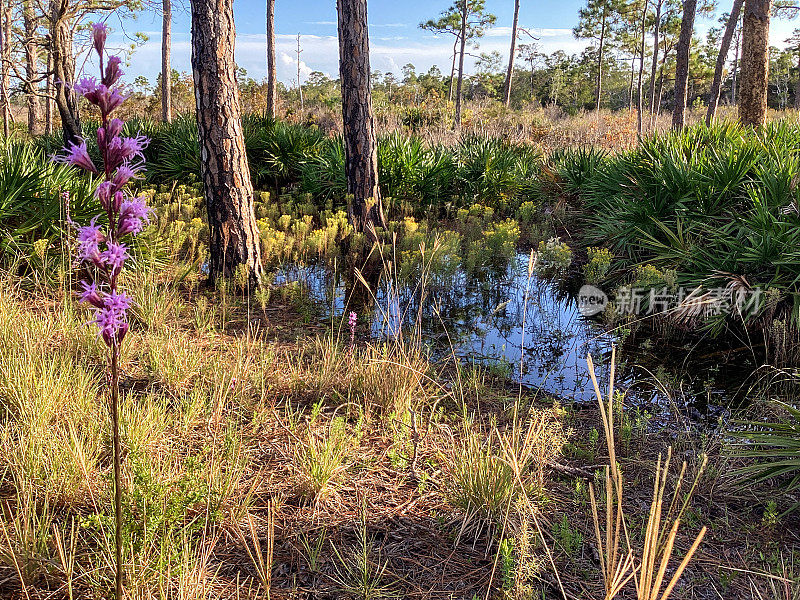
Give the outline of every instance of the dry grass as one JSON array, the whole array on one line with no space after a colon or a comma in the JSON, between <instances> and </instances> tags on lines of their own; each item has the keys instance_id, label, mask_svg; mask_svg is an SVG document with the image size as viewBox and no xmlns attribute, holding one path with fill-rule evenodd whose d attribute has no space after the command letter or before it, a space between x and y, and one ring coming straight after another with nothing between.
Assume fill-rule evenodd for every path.
<instances>
[{"instance_id":1,"label":"dry grass","mask_svg":"<svg viewBox=\"0 0 800 600\"><path fill-rule=\"evenodd\" d=\"M603 598L602 568L591 560L595 532L580 460L560 454L565 441L579 445L602 421L596 412L557 409L474 376L472 384L428 361L415 344L343 344L332 334L304 327L275 293L267 310L248 310L246 299L228 297L227 315L221 315L219 292L207 292L210 327L197 327L193 308L201 293L192 282L172 286L176 299L171 316L151 328L143 318L132 330L123 359L123 441L125 450L126 586L130 598L285 598L309 594L322 598L392 595L405 598L498 597L524 598L564 590L568 598ZM61 289L27 292L7 278L0 282L0 465L0 598L100 598L112 580L108 438L102 347L84 322L86 316ZM762 517L752 510L733 517L729 511L747 503L715 499L720 479L704 476L679 518L715 525L669 597L690 598L709 581L736 591L751 586L750 579L726 580L721 565L761 572L774 568L754 558L764 545L746 541ZM647 446L626 445L627 456L615 456L625 474L625 500L650 496L653 475L668 472L655 467L663 436L648 436ZM657 567L670 555L662 543L669 540L674 557L691 547L693 525L683 525L674 537L660 538L678 519L674 516L657 521ZM626 519L633 548L643 548L648 517L646 508ZM797 541L790 521L767 533L787 553ZM719 547L744 547L743 555L720 560ZM765 595L770 584L754 575L754 585ZM695 441L678 442L675 453L687 453ZM618 555L623 566L628 546L626 539ZM673 580L676 560L669 561L667 575ZM578 470L570 475L565 460Z\"/></svg>"}]
</instances>

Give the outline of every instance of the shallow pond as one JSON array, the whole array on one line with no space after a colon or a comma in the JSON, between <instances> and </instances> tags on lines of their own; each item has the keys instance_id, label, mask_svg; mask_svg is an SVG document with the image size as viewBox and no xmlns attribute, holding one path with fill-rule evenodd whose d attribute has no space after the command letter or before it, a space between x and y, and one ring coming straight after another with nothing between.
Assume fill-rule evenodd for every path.
<instances>
[{"instance_id":1,"label":"shallow pond","mask_svg":"<svg viewBox=\"0 0 800 600\"><path fill-rule=\"evenodd\" d=\"M734 362L720 363L713 342L706 347L671 346L650 339L631 339L624 330L607 330L600 322L581 316L576 298L580 283L568 280L553 280L527 274L528 256L521 253L507 271L481 280L461 272L448 282L429 282L421 298L420 290L383 284L369 318L372 337L377 339L419 333L434 356L455 355L465 363L474 362L527 387L572 403L594 402L595 394L586 363L587 354L592 353L602 390L606 387L612 345L618 345L617 385L627 392L626 401L645 407L653 414L679 411L694 420L715 420L728 406L739 402L756 360L741 352ZM276 276L276 284L299 281L324 311L326 320L338 323L343 315L346 329L345 290L342 278L323 266L284 267Z\"/></svg>"}]
</instances>

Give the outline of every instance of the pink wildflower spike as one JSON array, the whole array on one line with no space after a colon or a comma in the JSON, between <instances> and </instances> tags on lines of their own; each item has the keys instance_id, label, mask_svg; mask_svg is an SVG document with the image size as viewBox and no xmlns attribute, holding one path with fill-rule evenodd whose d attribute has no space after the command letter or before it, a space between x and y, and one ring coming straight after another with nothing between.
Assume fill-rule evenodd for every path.
<instances>
[{"instance_id":1,"label":"pink wildflower spike","mask_svg":"<svg viewBox=\"0 0 800 600\"><path fill-rule=\"evenodd\" d=\"M98 84L96 78L92 77L85 77L73 85L73 89L76 94L86 97L88 94L92 94L96 92Z\"/></svg>"},{"instance_id":2,"label":"pink wildflower spike","mask_svg":"<svg viewBox=\"0 0 800 600\"><path fill-rule=\"evenodd\" d=\"M117 55L109 57L105 72L102 78L102 83L109 87L113 86L120 78L123 72L120 68L121 60Z\"/></svg>"},{"instance_id":3,"label":"pink wildflower spike","mask_svg":"<svg viewBox=\"0 0 800 600\"><path fill-rule=\"evenodd\" d=\"M124 122L120 119L116 118L112 118L108 123L107 128L107 134L110 139L119 136L124 126Z\"/></svg>"},{"instance_id":4,"label":"pink wildflower spike","mask_svg":"<svg viewBox=\"0 0 800 600\"><path fill-rule=\"evenodd\" d=\"M93 45L99 56L102 57L108 33L108 27L103 23L92 23Z\"/></svg>"},{"instance_id":5,"label":"pink wildflower spike","mask_svg":"<svg viewBox=\"0 0 800 600\"><path fill-rule=\"evenodd\" d=\"M104 301L95 282L90 283L83 281L79 282L83 288L83 292L79 296L79 301L82 303L86 303L90 304L96 308L102 308L104 305Z\"/></svg>"},{"instance_id":6,"label":"pink wildflower spike","mask_svg":"<svg viewBox=\"0 0 800 600\"><path fill-rule=\"evenodd\" d=\"M109 208L110 202L115 190L115 187L113 183L109 181L103 181L98 187L95 194L103 209L107 211Z\"/></svg>"},{"instance_id":7,"label":"pink wildflower spike","mask_svg":"<svg viewBox=\"0 0 800 600\"><path fill-rule=\"evenodd\" d=\"M128 162L134 158L144 158L143 151L148 145L150 140L141 134L135 137L116 137L109 141L108 148L108 158L111 168L116 168Z\"/></svg>"},{"instance_id":8,"label":"pink wildflower spike","mask_svg":"<svg viewBox=\"0 0 800 600\"><path fill-rule=\"evenodd\" d=\"M137 169L132 167L127 164L123 164L118 168L113 177L112 182L116 187L117 189L121 189L125 185L132 179L136 177L137 173Z\"/></svg>"},{"instance_id":9,"label":"pink wildflower spike","mask_svg":"<svg viewBox=\"0 0 800 600\"><path fill-rule=\"evenodd\" d=\"M118 224L118 236L129 234L136 235L142 231L145 223L150 224L149 218L150 210L146 204L143 197L135 197L124 201L121 206L120 211L120 216Z\"/></svg>"},{"instance_id":10,"label":"pink wildflower spike","mask_svg":"<svg viewBox=\"0 0 800 600\"><path fill-rule=\"evenodd\" d=\"M53 159L54 161L82 168L94 174L98 173L97 169L88 153L87 143L84 139L78 145L73 142L69 142L69 147L65 149L67 153L62 155L56 155Z\"/></svg>"},{"instance_id":11,"label":"pink wildflower spike","mask_svg":"<svg viewBox=\"0 0 800 600\"><path fill-rule=\"evenodd\" d=\"M99 255L109 269L113 278L120 273L125 262L129 257L127 251L127 247L123 244L108 241L105 250Z\"/></svg>"},{"instance_id":12,"label":"pink wildflower spike","mask_svg":"<svg viewBox=\"0 0 800 600\"><path fill-rule=\"evenodd\" d=\"M98 266L103 265L103 260L98 246L106 239L100 228L96 223L97 217L91 220L89 225L85 226L79 228L78 237L78 260L91 262Z\"/></svg>"}]
</instances>

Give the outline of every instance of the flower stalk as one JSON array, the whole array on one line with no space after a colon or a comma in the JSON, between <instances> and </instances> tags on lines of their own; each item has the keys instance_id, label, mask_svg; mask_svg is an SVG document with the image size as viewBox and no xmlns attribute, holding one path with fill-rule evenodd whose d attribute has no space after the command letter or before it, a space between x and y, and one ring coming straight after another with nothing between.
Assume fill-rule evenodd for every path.
<instances>
[{"instance_id":1,"label":"flower stalk","mask_svg":"<svg viewBox=\"0 0 800 600\"><path fill-rule=\"evenodd\" d=\"M95 216L88 225L78 226L67 216L68 222L77 229L77 263L87 265L94 276L88 281L81 281L80 302L90 306L94 314L93 322L98 328L98 334L108 348L110 376L110 405L112 421L116 568L115 581L115 597L119 600L123 597L121 448L119 416L119 366L121 345L129 329L127 314L132 298L119 288L118 279L129 256L128 248L121 239L140 233L149 221L150 210L143 197L133 197L128 186L144 169L143 151L150 142L145 136L123 137L124 121L110 116L127 99L116 85L122 75L120 57L111 56L106 60L105 45L109 29L102 22L92 24L93 46L99 57L100 79L85 76L72 88L100 111L101 126L97 129L97 142L103 162L101 169L96 166L89 154L86 139L70 144L53 160L74 166L102 178L95 194L104 211L107 223L103 226L97 223L101 215Z\"/></svg>"}]
</instances>

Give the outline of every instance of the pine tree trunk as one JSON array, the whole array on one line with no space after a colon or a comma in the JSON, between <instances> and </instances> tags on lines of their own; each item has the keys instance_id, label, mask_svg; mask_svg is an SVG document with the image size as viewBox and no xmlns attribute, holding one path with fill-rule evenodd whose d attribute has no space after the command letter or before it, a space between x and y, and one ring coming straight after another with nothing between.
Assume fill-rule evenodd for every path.
<instances>
[{"instance_id":1,"label":"pine tree trunk","mask_svg":"<svg viewBox=\"0 0 800 600\"><path fill-rule=\"evenodd\" d=\"M455 75L456 62L457 52L457 47L459 39L459 35L456 35L454 40L452 57L451 64L451 71L449 80L448 95L448 100L449 102L453 100L454 83Z\"/></svg>"},{"instance_id":2,"label":"pine tree trunk","mask_svg":"<svg viewBox=\"0 0 800 600\"><path fill-rule=\"evenodd\" d=\"M161 85L162 107L162 120L168 123L172 121L172 85L171 76L172 72L171 65L171 0L163 0L162 9L162 70Z\"/></svg>"},{"instance_id":3,"label":"pine tree trunk","mask_svg":"<svg viewBox=\"0 0 800 600\"><path fill-rule=\"evenodd\" d=\"M27 100L28 110L28 130L31 135L37 135L40 129L38 124L41 120L41 109L38 92L39 85L37 81L38 75L38 51L36 35L37 25L32 0L25 0L23 4L23 14L25 34L26 80L24 84L24 89Z\"/></svg>"},{"instance_id":4,"label":"pine tree trunk","mask_svg":"<svg viewBox=\"0 0 800 600\"><path fill-rule=\"evenodd\" d=\"M710 126L715 117L719 102L724 69L730 49L731 43L739 21L739 17L744 0L734 0L731 10L721 42L720 50L716 61L715 68L710 94L706 118L706 124Z\"/></svg>"},{"instance_id":5,"label":"pine tree trunk","mask_svg":"<svg viewBox=\"0 0 800 600\"><path fill-rule=\"evenodd\" d=\"M646 28L646 20L649 4L650 3L646 0L643 10L642 15L641 33L640 40L641 40L639 61L637 88L637 133L641 135L642 131L643 94L643 78L646 44L645 38Z\"/></svg>"},{"instance_id":6,"label":"pine tree trunk","mask_svg":"<svg viewBox=\"0 0 800 600\"><path fill-rule=\"evenodd\" d=\"M684 0L680 34L676 50L676 66L675 97L673 111L672 128L678 130L682 129L685 123L685 115L687 100L689 72L690 52L697 4L697 0Z\"/></svg>"},{"instance_id":7,"label":"pine tree trunk","mask_svg":"<svg viewBox=\"0 0 800 600\"><path fill-rule=\"evenodd\" d=\"M656 92L656 79L658 66L659 44L659 40L661 20L661 15L663 0L657 0L653 37L653 53L651 69L651 75L649 89L649 111L651 115L651 123L653 113L655 108Z\"/></svg>"},{"instance_id":8,"label":"pine tree trunk","mask_svg":"<svg viewBox=\"0 0 800 600\"><path fill-rule=\"evenodd\" d=\"M634 51L631 61L631 65L629 77L628 91L627 94L628 98L629 114L633 109L633 88L635 75L635 71L636 55Z\"/></svg>"},{"instance_id":9,"label":"pine tree trunk","mask_svg":"<svg viewBox=\"0 0 800 600\"><path fill-rule=\"evenodd\" d=\"M0 98L2 102L3 124L3 133L5 138L9 138L11 117L10 106L10 69L11 29L10 0L5 0L0 6L0 28L2 31L2 45L0 49L0 60L2 63L2 69L0 72Z\"/></svg>"},{"instance_id":10,"label":"pine tree trunk","mask_svg":"<svg viewBox=\"0 0 800 600\"><path fill-rule=\"evenodd\" d=\"M55 88L55 104L58 109L61 120L64 144L79 142L82 132L78 109L77 97L71 86L75 79L75 63L73 51L72 29L66 18L67 4L66 0L53 0L52 5L51 37L52 43L53 84Z\"/></svg>"},{"instance_id":11,"label":"pine tree trunk","mask_svg":"<svg viewBox=\"0 0 800 600\"><path fill-rule=\"evenodd\" d=\"M504 103L507 108L510 104L511 92L511 87L516 49L517 34L520 5L520 0L515 0L515 5L512 28L509 59L505 81L504 90Z\"/></svg>"},{"instance_id":12,"label":"pine tree trunk","mask_svg":"<svg viewBox=\"0 0 800 600\"><path fill-rule=\"evenodd\" d=\"M769 65L769 33L771 0L745 0L744 9L741 67L741 81L739 93L739 120L744 125L760 126L764 123L766 114Z\"/></svg>"},{"instance_id":13,"label":"pine tree trunk","mask_svg":"<svg viewBox=\"0 0 800 600\"><path fill-rule=\"evenodd\" d=\"M371 95L367 9L367 0L337 0L341 88L342 92L343 135L345 148L347 189L351 198L348 204L349 220L356 230L369 233L374 238L374 226L385 226L382 204L378 182L377 144Z\"/></svg>"},{"instance_id":14,"label":"pine tree trunk","mask_svg":"<svg viewBox=\"0 0 800 600\"><path fill-rule=\"evenodd\" d=\"M236 80L234 56L235 30L233 15L233 0L191 0L192 41L192 65L195 89L197 118L201 155L201 168L210 232L210 252L209 279L213 282L219 277L233 277L242 264L246 267L248 287L253 288L260 284L262 272L259 235L254 212L253 193L242 128L239 92Z\"/></svg>"},{"instance_id":15,"label":"pine tree trunk","mask_svg":"<svg viewBox=\"0 0 800 600\"><path fill-rule=\"evenodd\" d=\"M798 67L797 65L798 73L798 78L795 87L794 107L796 110L800 110L800 51L798 54Z\"/></svg>"},{"instance_id":16,"label":"pine tree trunk","mask_svg":"<svg viewBox=\"0 0 800 600\"><path fill-rule=\"evenodd\" d=\"M467 30L468 8L468 0L460 0L461 8L461 19L460 40L459 61L455 108L454 128L457 129L461 126L462 99L463 78L464 70L463 71Z\"/></svg>"},{"instance_id":17,"label":"pine tree trunk","mask_svg":"<svg viewBox=\"0 0 800 600\"><path fill-rule=\"evenodd\" d=\"M736 105L738 97L737 93L738 87L739 62L740 56L741 32L741 28L739 28L736 38L736 42L731 86L731 104Z\"/></svg>"},{"instance_id":18,"label":"pine tree trunk","mask_svg":"<svg viewBox=\"0 0 800 600\"><path fill-rule=\"evenodd\" d=\"M266 111L268 117L273 119L276 117L277 83L276 59L275 16L275 0L267 0L266 7L266 33L267 55L267 88Z\"/></svg>"},{"instance_id":19,"label":"pine tree trunk","mask_svg":"<svg viewBox=\"0 0 800 600\"><path fill-rule=\"evenodd\" d=\"M46 49L46 56L47 60L46 67L45 90L45 116L44 131L45 135L52 135L53 131L53 77L52 72L53 68L52 53L52 44L48 42Z\"/></svg>"},{"instance_id":20,"label":"pine tree trunk","mask_svg":"<svg viewBox=\"0 0 800 600\"><path fill-rule=\"evenodd\" d=\"M606 5L604 5L599 42L596 81L595 106L596 112L600 110L601 95L602 87L602 73L603 57L606 27Z\"/></svg>"}]
</instances>

